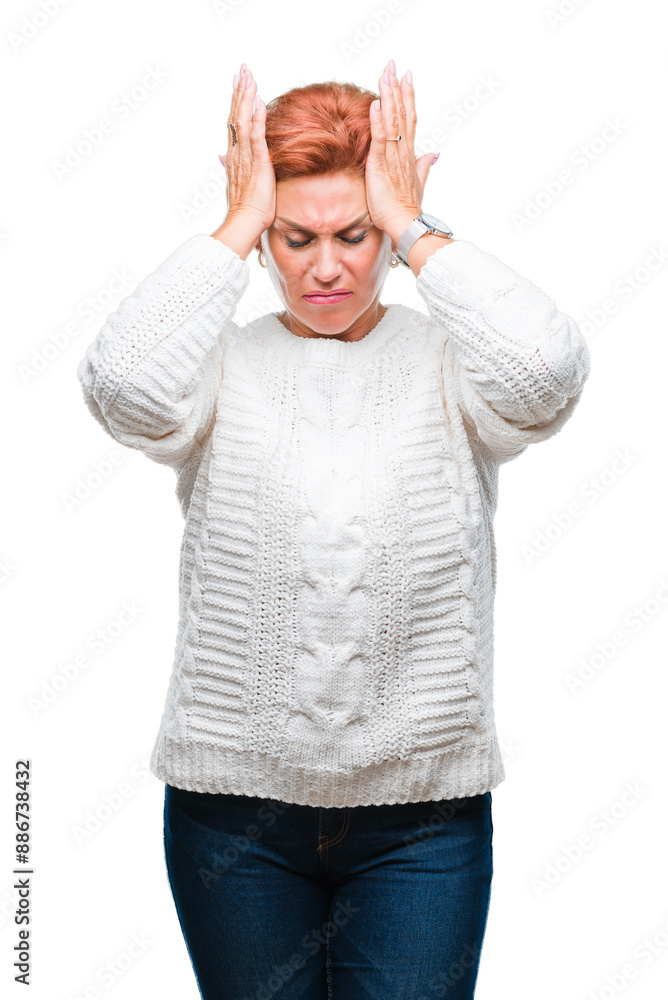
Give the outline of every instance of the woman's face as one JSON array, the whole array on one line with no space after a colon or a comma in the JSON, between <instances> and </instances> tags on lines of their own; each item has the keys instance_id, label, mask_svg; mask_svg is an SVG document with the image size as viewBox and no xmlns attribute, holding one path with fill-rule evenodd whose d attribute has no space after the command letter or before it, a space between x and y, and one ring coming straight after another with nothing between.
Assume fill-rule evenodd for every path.
<instances>
[{"instance_id":1,"label":"woman's face","mask_svg":"<svg viewBox=\"0 0 668 1000\"><path fill-rule=\"evenodd\" d=\"M276 216L272 225L262 235L258 248L264 250L270 276L285 306L285 313L278 317L288 329L297 335L309 337L335 336L341 340L359 340L368 333L382 317L386 308L378 302L387 273L392 246L390 237L371 223L366 204L364 177L356 173L339 171L333 174L281 179L276 186ZM350 294L334 300L304 297L314 292L325 293L342 288Z\"/></svg>"}]
</instances>

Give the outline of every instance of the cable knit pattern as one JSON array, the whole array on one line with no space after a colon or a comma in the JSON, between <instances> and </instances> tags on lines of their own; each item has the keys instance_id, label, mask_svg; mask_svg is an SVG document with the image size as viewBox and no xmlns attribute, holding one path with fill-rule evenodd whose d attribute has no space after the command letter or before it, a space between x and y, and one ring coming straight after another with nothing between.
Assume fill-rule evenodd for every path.
<instances>
[{"instance_id":1,"label":"cable knit pattern","mask_svg":"<svg viewBox=\"0 0 668 1000\"><path fill-rule=\"evenodd\" d=\"M188 790L252 795L314 806L336 807L442 799L480 794L506 778L495 727L493 703L493 609L497 570L493 526L500 464L556 433L573 412L590 369L589 349L576 325L538 287L468 241L456 240L431 254L416 280L427 313L394 303L363 340L352 342L294 336L272 312L240 327L231 318L249 279L248 265L226 245L204 234L191 237L138 286L109 318L77 367L85 403L112 437L175 469L177 495L185 521L179 569L179 617L172 670L150 766L157 778Z\"/></svg>"}]
</instances>

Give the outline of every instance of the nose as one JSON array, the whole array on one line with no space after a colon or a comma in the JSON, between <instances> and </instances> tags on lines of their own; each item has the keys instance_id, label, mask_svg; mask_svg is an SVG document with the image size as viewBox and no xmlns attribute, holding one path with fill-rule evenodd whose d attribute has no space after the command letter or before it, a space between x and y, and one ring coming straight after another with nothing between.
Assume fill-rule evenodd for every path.
<instances>
[{"instance_id":1,"label":"nose","mask_svg":"<svg viewBox=\"0 0 668 1000\"><path fill-rule=\"evenodd\" d=\"M332 242L326 241L320 241L315 251L315 257L312 267L312 274L315 279L325 284L329 284L341 273L342 267L340 257L341 249Z\"/></svg>"}]
</instances>

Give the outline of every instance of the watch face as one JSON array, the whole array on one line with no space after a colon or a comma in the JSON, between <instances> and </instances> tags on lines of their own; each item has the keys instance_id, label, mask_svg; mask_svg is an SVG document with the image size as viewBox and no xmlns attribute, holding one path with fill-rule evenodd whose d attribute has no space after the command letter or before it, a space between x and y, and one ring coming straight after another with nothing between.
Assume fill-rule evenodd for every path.
<instances>
[{"instance_id":1,"label":"watch face","mask_svg":"<svg viewBox=\"0 0 668 1000\"><path fill-rule=\"evenodd\" d=\"M422 212L421 215L428 225L442 232L449 232L449 226L435 216L427 213Z\"/></svg>"}]
</instances>

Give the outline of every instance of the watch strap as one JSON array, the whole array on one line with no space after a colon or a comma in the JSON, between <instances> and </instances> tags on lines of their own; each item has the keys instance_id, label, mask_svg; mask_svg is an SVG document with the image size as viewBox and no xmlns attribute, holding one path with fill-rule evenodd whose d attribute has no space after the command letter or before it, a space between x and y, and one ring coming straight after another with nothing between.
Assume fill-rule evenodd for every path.
<instances>
[{"instance_id":1,"label":"watch strap","mask_svg":"<svg viewBox=\"0 0 668 1000\"><path fill-rule=\"evenodd\" d=\"M409 252L414 244L420 237L429 233L443 237L452 237L452 232L447 225L445 230L441 230L437 229L426 220L421 212L409 225L401 236L397 244L396 256L406 267L410 267L407 260Z\"/></svg>"}]
</instances>

